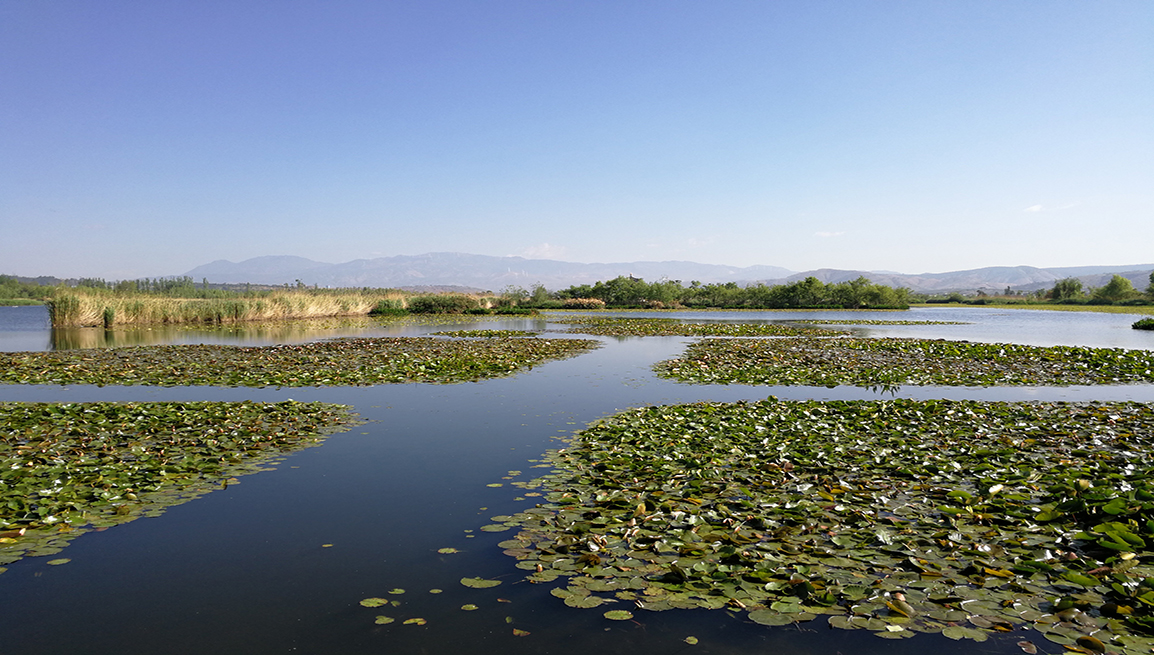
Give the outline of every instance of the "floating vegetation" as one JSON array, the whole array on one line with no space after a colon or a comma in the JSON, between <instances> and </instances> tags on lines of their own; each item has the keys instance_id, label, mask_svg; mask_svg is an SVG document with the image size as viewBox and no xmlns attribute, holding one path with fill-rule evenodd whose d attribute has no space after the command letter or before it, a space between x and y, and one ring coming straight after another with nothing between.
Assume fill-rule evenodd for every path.
<instances>
[{"instance_id":1,"label":"floating vegetation","mask_svg":"<svg viewBox=\"0 0 1154 655\"><path fill-rule=\"evenodd\" d=\"M343 406L288 401L280 403L225 402L149 403L0 403L0 563L58 552L69 540L89 530L103 528L162 513L166 507L179 504L229 484L230 478L264 470L282 454L320 444L327 434L356 422Z\"/></svg>"},{"instance_id":2,"label":"floating vegetation","mask_svg":"<svg viewBox=\"0 0 1154 655\"><path fill-rule=\"evenodd\" d=\"M850 385L871 387L881 385L952 385L959 386L1116 384L1154 381L1154 351L1058 346L1050 347L899 338L848 338L826 339L800 338L769 340L741 339L711 339L691 344L683 357L662 362L654 366L660 376L681 381L706 384L725 383L822 386Z\"/></svg>"},{"instance_id":3,"label":"floating vegetation","mask_svg":"<svg viewBox=\"0 0 1154 655\"><path fill-rule=\"evenodd\" d=\"M593 340L498 338L483 341L438 339L431 337L397 337L393 338L355 338L262 347L203 345L149 346L70 351L0 353L0 383L25 384L276 386L286 387L352 385L416 382L454 383L510 375L523 368L583 353L599 345Z\"/></svg>"},{"instance_id":4,"label":"floating vegetation","mask_svg":"<svg viewBox=\"0 0 1154 655\"><path fill-rule=\"evenodd\" d=\"M841 332L773 323L747 323L715 322L687 323L671 318L561 317L551 320L555 322L574 325L566 332L607 336L727 336L732 337L821 335L841 334Z\"/></svg>"},{"instance_id":5,"label":"floating vegetation","mask_svg":"<svg viewBox=\"0 0 1154 655\"><path fill-rule=\"evenodd\" d=\"M501 544L533 582L567 581L551 592L572 607L593 607L610 600L633 602L637 609L728 608L764 625L785 625L828 615L831 627L869 630L883 638L903 638L922 631L981 642L988 634L1031 626L1055 644L1089 646L1091 637L1120 653L1149 653L1154 640L1154 459L1154 406L1136 403L1003 403L964 401L777 401L660 406L625 412L583 431L569 448L548 453L556 472L523 486L545 489L547 502L509 518L521 532Z\"/></svg>"},{"instance_id":6,"label":"floating vegetation","mask_svg":"<svg viewBox=\"0 0 1154 655\"><path fill-rule=\"evenodd\" d=\"M1150 318L1145 318L1139 320L1132 324L1132 329L1145 330L1154 330L1154 319Z\"/></svg>"},{"instance_id":7,"label":"floating vegetation","mask_svg":"<svg viewBox=\"0 0 1154 655\"><path fill-rule=\"evenodd\" d=\"M820 325L877 325L881 326L892 325L967 325L972 323L957 321L906 320L878 320L850 319L838 320L815 319L811 320L794 320L792 323Z\"/></svg>"},{"instance_id":8,"label":"floating vegetation","mask_svg":"<svg viewBox=\"0 0 1154 655\"><path fill-rule=\"evenodd\" d=\"M460 581L462 585L472 588L488 588L497 586L501 584L501 581L495 580L483 579L479 577L472 578L462 578Z\"/></svg>"},{"instance_id":9,"label":"floating vegetation","mask_svg":"<svg viewBox=\"0 0 1154 655\"><path fill-rule=\"evenodd\" d=\"M535 337L540 333L524 330L453 330L451 331L445 331L433 332L432 334L438 336L446 336L460 338L489 338L512 337Z\"/></svg>"}]
</instances>

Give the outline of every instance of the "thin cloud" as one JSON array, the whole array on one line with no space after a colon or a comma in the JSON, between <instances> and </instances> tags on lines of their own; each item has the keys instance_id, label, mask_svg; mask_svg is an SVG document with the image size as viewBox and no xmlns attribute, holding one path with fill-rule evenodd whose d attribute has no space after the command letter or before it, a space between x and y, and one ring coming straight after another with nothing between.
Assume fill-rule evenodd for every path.
<instances>
[{"instance_id":1,"label":"thin cloud","mask_svg":"<svg viewBox=\"0 0 1154 655\"><path fill-rule=\"evenodd\" d=\"M1039 212L1058 211L1072 208L1076 206L1076 203L1055 207L1046 207L1040 204L1033 205L1024 209L1023 211L1033 213Z\"/></svg>"},{"instance_id":2,"label":"thin cloud","mask_svg":"<svg viewBox=\"0 0 1154 655\"><path fill-rule=\"evenodd\" d=\"M566 247L552 245L548 243L543 243L526 248L522 253L522 256L532 259L557 259L563 257L567 251Z\"/></svg>"},{"instance_id":3,"label":"thin cloud","mask_svg":"<svg viewBox=\"0 0 1154 655\"><path fill-rule=\"evenodd\" d=\"M843 236L846 233L843 231L832 232L830 231L819 231L813 235L820 238L830 238Z\"/></svg>"}]
</instances>

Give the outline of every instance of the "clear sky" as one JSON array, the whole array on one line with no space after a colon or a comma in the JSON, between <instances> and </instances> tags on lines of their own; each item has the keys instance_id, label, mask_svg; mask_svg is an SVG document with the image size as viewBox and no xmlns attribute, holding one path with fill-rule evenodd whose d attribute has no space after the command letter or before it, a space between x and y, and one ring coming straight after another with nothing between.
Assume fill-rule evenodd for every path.
<instances>
[{"instance_id":1,"label":"clear sky","mask_svg":"<svg viewBox=\"0 0 1154 655\"><path fill-rule=\"evenodd\" d=\"M0 4L0 273L117 278L179 274L214 260L291 254L325 262L446 251L594 262L677 259L717 264L935 272L999 265L1072 266L1154 262L1154 1L886 0L631 1L495 0L170 0L6 0Z\"/></svg>"}]
</instances>

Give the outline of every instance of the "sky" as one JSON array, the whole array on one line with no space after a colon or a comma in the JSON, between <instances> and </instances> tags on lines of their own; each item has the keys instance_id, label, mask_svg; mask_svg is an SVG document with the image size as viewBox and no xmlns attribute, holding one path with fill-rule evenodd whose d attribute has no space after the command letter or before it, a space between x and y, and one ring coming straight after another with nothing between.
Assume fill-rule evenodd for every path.
<instances>
[{"instance_id":1,"label":"sky","mask_svg":"<svg viewBox=\"0 0 1154 655\"><path fill-rule=\"evenodd\" d=\"M925 273L995 266L1123 265L1154 262L1154 2L1037 0L777 0L773 1L255 0L7 0L0 4L0 274L117 279L178 275L215 260L291 254L327 263L438 251L592 262L684 260L733 266L774 265L797 271L831 268Z\"/></svg>"}]
</instances>

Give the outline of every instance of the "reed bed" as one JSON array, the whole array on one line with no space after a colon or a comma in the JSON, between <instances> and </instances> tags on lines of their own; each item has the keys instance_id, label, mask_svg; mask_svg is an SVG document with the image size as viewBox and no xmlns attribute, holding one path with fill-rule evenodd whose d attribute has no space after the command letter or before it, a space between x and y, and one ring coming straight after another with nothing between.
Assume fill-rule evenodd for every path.
<instances>
[{"instance_id":1,"label":"reed bed","mask_svg":"<svg viewBox=\"0 0 1154 655\"><path fill-rule=\"evenodd\" d=\"M310 291L284 291L249 297L199 299L165 297L146 295L123 295L81 292L60 294L50 300L48 304L52 325L58 327L116 326L150 324L216 324L251 321L262 321L367 315L383 301L404 304L405 296L400 293L318 293Z\"/></svg>"}]
</instances>

